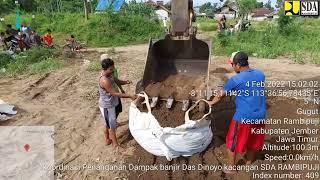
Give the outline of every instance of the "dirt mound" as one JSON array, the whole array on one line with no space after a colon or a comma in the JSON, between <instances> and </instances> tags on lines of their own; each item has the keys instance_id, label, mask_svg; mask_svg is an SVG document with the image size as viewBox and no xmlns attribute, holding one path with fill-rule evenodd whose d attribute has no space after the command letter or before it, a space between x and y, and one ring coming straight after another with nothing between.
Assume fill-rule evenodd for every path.
<instances>
[{"instance_id":1,"label":"dirt mound","mask_svg":"<svg viewBox=\"0 0 320 180\"><path fill-rule=\"evenodd\" d=\"M198 92L205 89L205 78L201 76L191 76L183 75L177 74L179 75L171 75L164 79L163 81L159 82L153 82L146 86L145 91L152 97L156 97L158 96L162 98L166 98L173 97L174 99L185 100L183 99L194 98L191 95L193 91Z\"/></svg>"},{"instance_id":2,"label":"dirt mound","mask_svg":"<svg viewBox=\"0 0 320 180\"><path fill-rule=\"evenodd\" d=\"M205 78L201 76L190 76L178 74L179 75L171 75L166 78L160 82L155 82L150 84L146 86L145 90L149 97L160 97L160 99L163 99L171 97L176 100L184 100L189 99L193 100L197 98L202 98L197 95L197 92L200 92L205 89ZM177 101L173 103L172 107L170 109L166 108L166 101L160 101L155 108L152 109L152 113L159 122L162 127L176 127L180 125L184 124L185 120L184 116L185 112L182 110L183 104ZM190 112L190 119L194 120L202 118L205 112L200 112L198 106ZM138 106L141 112L146 112L147 110L145 105L143 106Z\"/></svg>"},{"instance_id":3,"label":"dirt mound","mask_svg":"<svg viewBox=\"0 0 320 180\"><path fill-rule=\"evenodd\" d=\"M211 70L210 73L230 73L230 71L224 68L216 68L215 70Z\"/></svg>"},{"instance_id":4,"label":"dirt mound","mask_svg":"<svg viewBox=\"0 0 320 180\"><path fill-rule=\"evenodd\" d=\"M164 127L176 127L181 125L184 124L184 113L182 110L182 103L174 103L172 107L170 109L166 108L166 102L164 101L162 101L159 105L152 109L152 113L158 121L161 126Z\"/></svg>"},{"instance_id":5,"label":"dirt mound","mask_svg":"<svg viewBox=\"0 0 320 180\"><path fill-rule=\"evenodd\" d=\"M209 108L210 108L208 104L203 102L200 102L202 107L203 104L205 106L204 109L203 113L200 109L200 104L198 105L193 109L189 112L189 118L192 120L196 120L200 119L206 114L209 112Z\"/></svg>"}]
</instances>

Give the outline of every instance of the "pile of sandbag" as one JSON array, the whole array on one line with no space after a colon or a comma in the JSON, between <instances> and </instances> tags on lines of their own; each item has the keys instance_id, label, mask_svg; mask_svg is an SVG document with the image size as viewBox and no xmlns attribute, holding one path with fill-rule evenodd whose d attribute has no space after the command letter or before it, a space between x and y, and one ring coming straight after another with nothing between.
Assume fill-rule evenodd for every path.
<instances>
[{"instance_id":1,"label":"pile of sandbag","mask_svg":"<svg viewBox=\"0 0 320 180\"><path fill-rule=\"evenodd\" d=\"M211 142L213 134L210 126L211 122L205 118L211 113L211 110L200 119L196 120L191 120L189 117L189 112L196 107L199 103L201 101L208 103L206 100L199 100L185 112L185 123L179 126L174 128L168 127L161 127L158 121L152 114L150 105L149 100L147 94L144 92L138 95L143 98L148 110L147 112L141 112L137 107L137 101L132 102L130 106L129 115L129 128L131 133L134 138L138 143L142 147L147 151L152 154L158 156L165 156L169 162L174 158L181 156L191 156L196 153L204 151Z\"/></svg>"}]
</instances>

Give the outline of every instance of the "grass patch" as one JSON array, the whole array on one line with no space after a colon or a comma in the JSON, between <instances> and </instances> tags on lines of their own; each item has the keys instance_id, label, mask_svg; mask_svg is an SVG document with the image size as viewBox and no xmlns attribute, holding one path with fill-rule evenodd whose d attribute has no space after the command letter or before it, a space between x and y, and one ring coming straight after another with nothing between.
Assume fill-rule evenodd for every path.
<instances>
[{"instance_id":1,"label":"grass patch","mask_svg":"<svg viewBox=\"0 0 320 180\"><path fill-rule=\"evenodd\" d=\"M216 21L212 19L201 18L197 20L198 28L202 31L206 31L204 32L211 31L216 31L217 29L217 23Z\"/></svg>"},{"instance_id":2,"label":"grass patch","mask_svg":"<svg viewBox=\"0 0 320 180\"><path fill-rule=\"evenodd\" d=\"M297 52L293 52L293 57L292 58L295 63L301 64L305 64L304 59L304 57L303 52L299 51Z\"/></svg>"},{"instance_id":3,"label":"grass patch","mask_svg":"<svg viewBox=\"0 0 320 180\"><path fill-rule=\"evenodd\" d=\"M320 52L311 52L311 56L310 54L311 58L311 62L315 64L320 65Z\"/></svg>"},{"instance_id":4,"label":"grass patch","mask_svg":"<svg viewBox=\"0 0 320 180\"><path fill-rule=\"evenodd\" d=\"M157 38L164 36L164 31L159 21L143 15L136 14L127 14L123 13L116 14L109 12L98 14L92 14L87 22L81 13L56 13L51 15L41 14L36 14L36 19L32 22L32 14L24 14L22 17L21 22L25 22L33 28L34 28L42 35L46 34L47 29L51 29L56 43L61 45L65 43L65 39L69 38L71 34L75 35L76 39L93 47L103 47L120 46L130 44L134 44L146 42L148 41L150 37ZM6 16L5 17L5 22L1 27L0 23L0 32L5 29L4 24L15 24L15 14L11 14Z\"/></svg>"},{"instance_id":5,"label":"grass patch","mask_svg":"<svg viewBox=\"0 0 320 180\"><path fill-rule=\"evenodd\" d=\"M100 61L94 61L90 63L88 69L87 70L91 72L96 72L101 70L101 66Z\"/></svg>"},{"instance_id":6,"label":"grass patch","mask_svg":"<svg viewBox=\"0 0 320 180\"><path fill-rule=\"evenodd\" d=\"M62 62L58 60L58 53L55 51L50 49L42 48L38 48L36 49L32 49L28 51L18 54L15 59L14 59L9 56L5 54L1 54L0 57L4 57L6 58L1 58L0 63L0 70L1 68L0 75L3 76L8 76L13 77L22 74L31 74L46 73L60 68L64 65L63 64Z\"/></svg>"},{"instance_id":7,"label":"grass patch","mask_svg":"<svg viewBox=\"0 0 320 180\"><path fill-rule=\"evenodd\" d=\"M53 58L49 58L44 61L39 62L31 65L29 68L30 75L31 74L44 74L58 69L62 68L64 63L63 62L58 60L58 59Z\"/></svg>"},{"instance_id":8,"label":"grass patch","mask_svg":"<svg viewBox=\"0 0 320 180\"><path fill-rule=\"evenodd\" d=\"M320 19L309 18L307 19L296 18L286 26L280 28L276 22L268 22L270 21L255 23L250 27L249 31L237 33L233 35L223 34L219 34L214 37L214 53L218 55L225 55L229 56L233 51L242 51L246 52L250 55L254 55L258 57L267 58L277 58L278 56L289 55L297 63L302 64L308 62L319 64L320 40L319 38L315 38L320 34ZM305 28L306 26L310 26L310 28Z\"/></svg>"},{"instance_id":9,"label":"grass patch","mask_svg":"<svg viewBox=\"0 0 320 180\"><path fill-rule=\"evenodd\" d=\"M0 68L3 68L7 66L7 64L8 64L14 59L10 58L12 57L10 56L4 52L2 54L0 51Z\"/></svg>"}]
</instances>

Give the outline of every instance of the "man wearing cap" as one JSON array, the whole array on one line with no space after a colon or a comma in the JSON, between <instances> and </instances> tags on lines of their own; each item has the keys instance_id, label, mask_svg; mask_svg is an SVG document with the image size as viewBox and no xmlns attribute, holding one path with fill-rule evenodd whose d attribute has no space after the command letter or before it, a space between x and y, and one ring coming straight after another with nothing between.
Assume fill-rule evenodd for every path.
<instances>
[{"instance_id":1,"label":"man wearing cap","mask_svg":"<svg viewBox=\"0 0 320 180\"><path fill-rule=\"evenodd\" d=\"M224 173L236 173L235 164L236 155L239 154L246 153L246 164L249 165L254 161L256 152L262 149L264 142L264 134L255 133L255 129L265 128L264 120L266 117L266 99L264 95L264 87L260 85L265 82L265 76L263 72L259 70L250 68L249 66L247 53L241 52L234 52L228 62L237 74L228 80L223 89L213 99L209 104L212 106L221 101L226 95L235 94L236 96L236 111L231 122L226 139L226 144L228 149L229 163L229 168L224 169Z\"/></svg>"}]
</instances>

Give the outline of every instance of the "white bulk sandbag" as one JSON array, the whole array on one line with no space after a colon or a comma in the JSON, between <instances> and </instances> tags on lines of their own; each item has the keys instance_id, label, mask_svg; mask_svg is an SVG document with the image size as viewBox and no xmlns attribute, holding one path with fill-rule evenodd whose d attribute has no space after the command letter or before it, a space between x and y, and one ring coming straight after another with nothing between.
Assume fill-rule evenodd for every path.
<instances>
[{"instance_id":1,"label":"white bulk sandbag","mask_svg":"<svg viewBox=\"0 0 320 180\"><path fill-rule=\"evenodd\" d=\"M8 120L12 118L12 115L16 115L17 113L17 111L13 109L16 108L12 105L7 104L7 103L0 99L0 121L4 121Z\"/></svg>"},{"instance_id":2,"label":"white bulk sandbag","mask_svg":"<svg viewBox=\"0 0 320 180\"><path fill-rule=\"evenodd\" d=\"M134 102L131 103L129 113L129 128L132 135L137 142L148 152L157 156L165 156L169 162L174 158L181 156L190 156L196 153L204 151L211 142L213 136L210 125L210 121L206 120L206 118L211 112L211 110L200 119L198 120L189 120L189 112L193 109L198 105L200 101L208 102L204 100L199 100L185 112L185 124L179 126L175 128L167 127L164 128L160 126L157 120L152 114L149 101L147 96L144 92L138 95L144 97L148 112L142 112L139 110Z\"/></svg>"}]
</instances>

